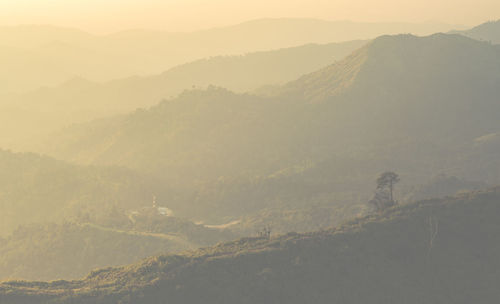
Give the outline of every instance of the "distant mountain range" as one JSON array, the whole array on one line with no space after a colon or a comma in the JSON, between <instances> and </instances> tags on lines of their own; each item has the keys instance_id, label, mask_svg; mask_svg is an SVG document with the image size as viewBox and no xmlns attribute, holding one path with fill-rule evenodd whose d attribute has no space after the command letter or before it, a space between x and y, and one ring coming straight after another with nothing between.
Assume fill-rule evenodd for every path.
<instances>
[{"instance_id":1,"label":"distant mountain range","mask_svg":"<svg viewBox=\"0 0 500 304\"><path fill-rule=\"evenodd\" d=\"M10 132L3 132L0 145L19 148L21 142L33 142L38 135L33 130L46 134L51 130L56 130L72 123L82 122L111 115L127 113L138 108L144 108L155 105L163 99L176 96L184 90L195 87L205 88L209 85L215 85L241 92L254 90L262 86L273 85L280 85L323 67L343 58L366 43L366 41L351 41L353 42L334 43L322 45L312 44L296 47L263 52L251 53L239 56L220 56L203 59L175 67L158 75L126 78L103 83L92 82L82 78L74 78L57 87L39 89L10 98L8 109L4 109L0 116L2 129Z\"/></svg>"},{"instance_id":2,"label":"distant mountain range","mask_svg":"<svg viewBox=\"0 0 500 304\"><path fill-rule=\"evenodd\" d=\"M11 96L8 103L9 110L5 110L2 119L3 129L15 129L21 133L25 130L45 128L45 131L59 129L68 124L86 121L107 116L124 113L154 105L163 99L179 95L183 90L190 89L194 86L204 88L209 85L217 85L241 92L253 90L266 85L279 85L328 65L332 62L343 58L367 42L364 41L343 42L321 45L311 44L298 47L263 52L251 53L239 56L221 56L203 59L175 67L158 75L143 77L131 77L103 83L92 82L82 78L74 78L57 87L39 89L16 96ZM3 134L4 146L14 146L8 143L10 137L18 141L28 141L14 134Z\"/></svg>"},{"instance_id":3,"label":"distant mountain range","mask_svg":"<svg viewBox=\"0 0 500 304\"><path fill-rule=\"evenodd\" d=\"M0 33L4 46L0 48L0 62L4 62L4 88L0 90L3 129L17 130L16 134L1 134L1 146L24 150L34 148L24 143L31 143L48 132L66 125L131 111L138 107L146 107L193 87L205 87L210 84L223 87L238 92L253 90L259 87L280 84L311 72L341 59L362 45L363 41L297 46L305 43L316 42L320 43L358 38L372 38L382 34L407 32L423 34L449 30L446 25L382 24L368 24L348 22L330 22L305 19L263 19L231 27L215 29L207 31L181 34L159 32L133 31L104 36L94 36L80 31L43 26L0 28ZM488 41L495 41L497 23L489 22L468 31L454 31L475 38L474 33L488 32ZM239 34L254 37L246 48L236 38ZM18 91L13 83L18 75L24 85L33 83ZM151 63L151 68L141 69L129 65L146 65ZM203 40L204 48L190 46ZM201 50L199 55L187 56L194 50ZM91 75L84 70L98 72L103 75ZM246 35L258 31L266 32L261 35ZM211 43L221 48L211 50ZM175 60L180 55L189 57ZM169 64L161 63L166 60L173 61ZM258 92L265 92L273 88L267 88ZM20 94L8 94L17 90ZM220 54L233 54L226 57ZM40 89L41 85L50 85ZM55 77L60 80L51 81ZM43 45L43 51L38 50Z\"/></svg>"},{"instance_id":4,"label":"distant mountain range","mask_svg":"<svg viewBox=\"0 0 500 304\"><path fill-rule=\"evenodd\" d=\"M382 34L410 33L419 34L428 34L438 31L449 31L453 26L441 24L379 23L334 22L311 19L260 19L232 26L187 33L172 33L159 31L133 30L102 36L92 35L78 30L48 26L0 27L0 62L4 68L0 73L2 84L0 91L17 92L49 85L56 85L74 77L81 77L94 81L107 81L117 78L160 73L174 66L206 57L268 50L296 46L311 43L329 43L342 41L374 38Z\"/></svg>"},{"instance_id":5,"label":"distant mountain range","mask_svg":"<svg viewBox=\"0 0 500 304\"><path fill-rule=\"evenodd\" d=\"M167 299L169 303L359 303L458 303L495 302L500 295L496 282L500 279L499 248L500 237L498 220L500 193L499 188L486 191L463 194L459 197L429 200L395 207L382 213L355 219L337 228L306 234L293 233L267 238L248 238L178 255L163 255L149 258L132 265L93 271L85 278L73 281L35 282L12 281L0 284L0 302L13 304L50 303L69 303L76 304L141 303L145 304L162 303Z\"/></svg>"}]
</instances>

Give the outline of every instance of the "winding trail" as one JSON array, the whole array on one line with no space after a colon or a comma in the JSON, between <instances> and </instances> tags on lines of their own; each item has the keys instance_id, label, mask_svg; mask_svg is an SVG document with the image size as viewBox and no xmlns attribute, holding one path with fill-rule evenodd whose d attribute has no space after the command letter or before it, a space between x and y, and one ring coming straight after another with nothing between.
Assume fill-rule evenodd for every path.
<instances>
[{"instance_id":1,"label":"winding trail","mask_svg":"<svg viewBox=\"0 0 500 304\"><path fill-rule=\"evenodd\" d=\"M189 241L179 235L171 234L155 233L139 231L127 230L123 230L107 227L106 227L91 223L84 223L79 226L86 227L90 227L96 229L118 233L125 234L133 236L138 236L151 237L165 240L169 240L176 243L181 246L187 249L196 249L200 247L198 244Z\"/></svg>"}]
</instances>

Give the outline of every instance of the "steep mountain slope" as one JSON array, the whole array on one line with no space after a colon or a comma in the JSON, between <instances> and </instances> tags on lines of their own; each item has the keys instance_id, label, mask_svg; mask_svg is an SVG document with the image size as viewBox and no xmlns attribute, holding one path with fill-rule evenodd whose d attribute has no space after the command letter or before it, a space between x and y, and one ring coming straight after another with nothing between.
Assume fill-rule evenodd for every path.
<instances>
[{"instance_id":1,"label":"steep mountain slope","mask_svg":"<svg viewBox=\"0 0 500 304\"><path fill-rule=\"evenodd\" d=\"M118 164L152 174L183 193L172 200L172 206L206 215L219 212L225 216L237 216L282 203L300 207L313 199L330 205L335 201L359 203L368 199L372 181L379 172L391 168L400 172L408 186L423 183L443 170L454 176L496 184L500 182L498 167L494 165L481 171L469 169L483 162L497 163L491 155L478 148L477 138L497 132L500 128L497 117L500 110L500 50L488 44L458 35L437 34L426 37L404 35L380 37L340 62L300 78L270 93L271 97L236 94L217 88L190 91L147 110L142 110L123 117L73 127L54 137L49 152L58 157L88 164ZM195 203L196 211L188 208Z\"/></svg>"},{"instance_id":2,"label":"steep mountain slope","mask_svg":"<svg viewBox=\"0 0 500 304\"><path fill-rule=\"evenodd\" d=\"M499 266L500 242L499 224L500 192L498 188L487 191L465 194L459 197L430 200L392 208L381 214L356 219L338 228L307 234L289 234L268 239L249 238L181 255L170 255L151 258L130 266L95 271L82 280L45 283L27 282L6 282L0 285L0 300L6 303L145 303L291 303L366 303L472 303L492 303L500 296L496 283L500 278Z\"/></svg>"},{"instance_id":3,"label":"steep mountain slope","mask_svg":"<svg viewBox=\"0 0 500 304\"><path fill-rule=\"evenodd\" d=\"M355 126L351 123L344 127L355 127L386 134L403 133L408 136L422 137L431 135L442 138L446 135L474 138L491 132L499 126L495 121L495 116L500 106L496 97L499 92L500 53L498 49L488 44L456 35L437 34L428 37L400 36L383 36L342 62L306 76L286 86L294 95L303 95L306 100L314 102L325 101L338 104L342 109L343 120L362 121L361 125Z\"/></svg>"},{"instance_id":4,"label":"steep mountain slope","mask_svg":"<svg viewBox=\"0 0 500 304\"><path fill-rule=\"evenodd\" d=\"M490 21L479 25L473 28L468 30L458 31L452 31L452 33L460 34L477 40L489 42L495 44L500 44L500 20L495 21Z\"/></svg>"}]
</instances>

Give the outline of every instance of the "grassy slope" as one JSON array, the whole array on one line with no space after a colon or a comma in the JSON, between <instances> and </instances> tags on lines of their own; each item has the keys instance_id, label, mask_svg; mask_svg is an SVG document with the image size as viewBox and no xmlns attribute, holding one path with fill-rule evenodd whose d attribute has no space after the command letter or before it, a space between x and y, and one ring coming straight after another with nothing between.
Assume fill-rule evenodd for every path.
<instances>
[{"instance_id":1,"label":"grassy slope","mask_svg":"<svg viewBox=\"0 0 500 304\"><path fill-rule=\"evenodd\" d=\"M382 214L357 219L335 229L305 234L290 234L268 239L244 239L182 255L161 256L144 260L139 264L94 272L82 281L44 283L8 282L0 285L0 300L10 303L44 303L44 299L54 303L305 303L367 303L491 303L500 296L496 283L499 279L500 229L498 218L500 206L500 188L466 194L459 197L423 201L394 208ZM432 231L429 220L437 224L436 233L431 245Z\"/></svg>"},{"instance_id":2,"label":"grassy slope","mask_svg":"<svg viewBox=\"0 0 500 304\"><path fill-rule=\"evenodd\" d=\"M159 234L140 232L124 231L87 224L80 225L72 223L66 223L61 225L51 224L41 224L22 227L17 230L9 237L0 243L0 273L3 279L9 278L13 279L50 280L58 278L72 279L82 277L91 270L97 268L132 263L154 254L163 254L167 252L176 252L199 247L176 235Z\"/></svg>"}]
</instances>

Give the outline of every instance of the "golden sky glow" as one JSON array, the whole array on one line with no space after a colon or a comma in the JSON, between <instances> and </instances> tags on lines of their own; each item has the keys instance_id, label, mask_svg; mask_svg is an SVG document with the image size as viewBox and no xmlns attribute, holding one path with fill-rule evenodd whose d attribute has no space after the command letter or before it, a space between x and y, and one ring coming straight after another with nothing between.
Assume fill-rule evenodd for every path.
<instances>
[{"instance_id":1,"label":"golden sky glow","mask_svg":"<svg viewBox=\"0 0 500 304\"><path fill-rule=\"evenodd\" d=\"M494 0L327 0L0 0L0 25L35 24L50 24L80 28L91 32L104 33L133 28L144 28L174 31L187 31L216 26L233 24L252 19L268 17L306 17L333 20L378 21L401 21L416 22L435 21L456 24L472 25L500 18L500 0Z\"/></svg>"}]
</instances>

